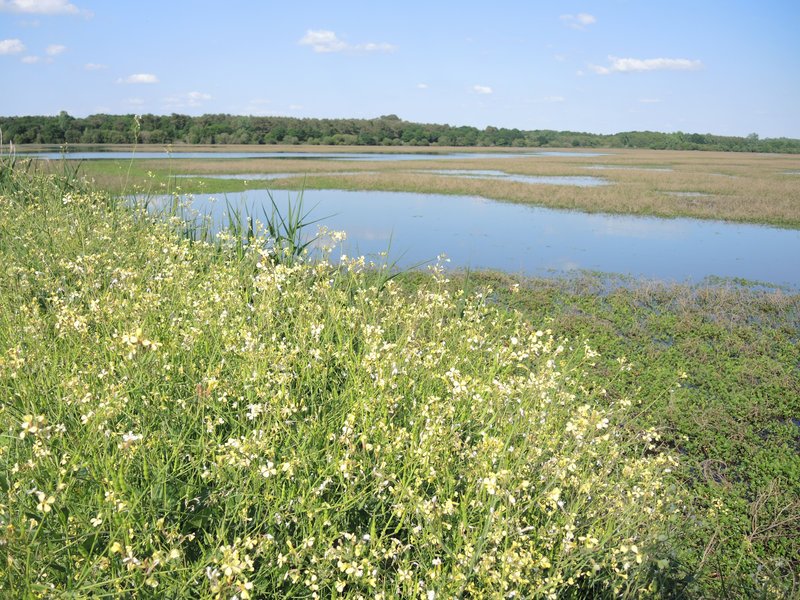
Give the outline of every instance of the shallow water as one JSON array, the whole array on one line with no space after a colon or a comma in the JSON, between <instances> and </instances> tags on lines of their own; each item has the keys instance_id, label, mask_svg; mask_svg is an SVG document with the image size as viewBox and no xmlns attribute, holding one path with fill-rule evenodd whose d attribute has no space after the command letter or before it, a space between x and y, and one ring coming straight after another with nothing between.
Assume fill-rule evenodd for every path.
<instances>
[{"instance_id":1,"label":"shallow water","mask_svg":"<svg viewBox=\"0 0 800 600\"><path fill-rule=\"evenodd\" d=\"M331 230L345 230L348 237L343 250L349 255L376 255L391 246L390 259L397 258L399 266L407 267L446 253L452 267L488 268L534 275L590 270L663 280L698 283L708 277L739 278L800 288L800 231L763 226L681 218L677 219L582 213L497 202L477 197L393 192L325 190L306 190L303 195L306 209L315 206L311 218L330 216L322 221ZM271 205L265 189L224 195L197 195L193 206L220 223L228 202L263 220L263 208ZM287 198L296 199L297 192L276 191L272 193L280 209L286 207Z\"/></svg>"},{"instance_id":2,"label":"shallow water","mask_svg":"<svg viewBox=\"0 0 800 600\"><path fill-rule=\"evenodd\" d=\"M582 187L592 187L614 183L597 177L571 176L531 176L512 174L494 170L434 170L418 170L413 172L422 174L426 173L447 176L466 178L485 178L536 184L571 185ZM377 172L371 171L338 171L340 172L288 173L212 174L189 174L173 175L173 177L188 178L194 177L203 178L247 180L267 180L308 175L313 176L348 175L372 174Z\"/></svg>"},{"instance_id":3,"label":"shallow water","mask_svg":"<svg viewBox=\"0 0 800 600\"><path fill-rule=\"evenodd\" d=\"M676 191L665 191L662 193L669 195L679 197L709 197L713 195L711 194L700 192Z\"/></svg>"},{"instance_id":4,"label":"shallow water","mask_svg":"<svg viewBox=\"0 0 800 600\"><path fill-rule=\"evenodd\" d=\"M586 169L601 170L638 170L660 172L670 172L674 170L672 168L656 167L644 167L616 165L587 165L582 167Z\"/></svg>"},{"instance_id":5,"label":"shallow water","mask_svg":"<svg viewBox=\"0 0 800 600\"><path fill-rule=\"evenodd\" d=\"M485 178L536 184L566 185L570 185L582 187L592 187L605 185L609 185L613 183L601 178L588 176L536 176L513 174L509 174L502 171L492 170L425 170L416 172L421 173L432 173L451 177L470 178Z\"/></svg>"}]
</instances>

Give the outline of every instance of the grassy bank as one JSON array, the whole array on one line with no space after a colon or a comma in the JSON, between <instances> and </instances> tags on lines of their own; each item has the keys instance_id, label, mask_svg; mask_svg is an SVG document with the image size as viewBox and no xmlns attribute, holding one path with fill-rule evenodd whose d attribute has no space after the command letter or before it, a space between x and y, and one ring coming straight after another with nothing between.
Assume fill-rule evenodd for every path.
<instances>
[{"instance_id":1,"label":"grassy bank","mask_svg":"<svg viewBox=\"0 0 800 600\"><path fill-rule=\"evenodd\" d=\"M486 274L461 281L437 271L394 279L353 259L336 266L288 263L267 244L252 243L243 253L229 235L198 243L177 236L183 226L119 206L110 196L64 178L12 176L0 194L0 387L2 391L0 592L26 597L251 598L293 597L446 598L791 597L798 558L794 531L798 456L790 418L797 407L797 296L628 286L601 290L588 280L524 283ZM742 423L739 441L722 424ZM749 460L763 434L764 452Z\"/></svg>"},{"instance_id":2,"label":"grassy bank","mask_svg":"<svg viewBox=\"0 0 800 600\"><path fill-rule=\"evenodd\" d=\"M659 434L659 444L679 452L682 482L691 490L696 505L707 507L717 515L706 529L695 528L685 542L693 547L697 562L716 587L710 597L750 597L745 573L768 573L783 580L785 598L799 594L800 545L796 533L800 524L800 302L800 294L755 289L728 284L695 286L640 282L585 274L569 280L536 279L522 280L501 274L471 274L472 287L491 286L496 304L518 310L528 321L541 322L573 339L589 339L600 354L596 362L595 383L604 387L610 402L628 395L647 399L628 426L637 431L653 429ZM627 357L629 369L617 374L619 357ZM677 372L680 385L673 383Z\"/></svg>"},{"instance_id":3,"label":"grassy bank","mask_svg":"<svg viewBox=\"0 0 800 600\"><path fill-rule=\"evenodd\" d=\"M185 159L118 161L87 161L81 169L105 188L115 190L128 189L133 183L150 192L170 191L222 193L263 187L297 189L301 187L422 192L473 195L504 201L556 208L596 212L728 220L799 228L800 222L800 157L789 155L736 154L715 152L613 150L609 156L555 156L399 161L344 161L297 159ZM438 169L500 170L509 174L544 176L595 176L614 184L596 187L533 184L499 180L447 177L425 172ZM297 173L296 177L271 181L225 181L202 176L221 173L288 173ZM188 179L171 179L174 174L192 174L198 176Z\"/></svg>"}]
</instances>

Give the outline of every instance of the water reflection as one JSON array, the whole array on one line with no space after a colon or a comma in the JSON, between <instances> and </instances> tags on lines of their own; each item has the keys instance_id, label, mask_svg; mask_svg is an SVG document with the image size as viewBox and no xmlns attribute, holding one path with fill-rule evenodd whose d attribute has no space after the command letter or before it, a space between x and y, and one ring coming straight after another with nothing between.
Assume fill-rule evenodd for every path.
<instances>
[{"instance_id":1,"label":"water reflection","mask_svg":"<svg viewBox=\"0 0 800 600\"><path fill-rule=\"evenodd\" d=\"M750 225L688 219L665 219L572 212L496 202L477 197L391 192L306 190L304 196L307 208L316 205L312 216L334 215L323 222L331 229L347 231L348 237L344 250L349 255L375 255L386 250L391 239L392 256L400 256L399 266L409 266L445 253L456 267L488 268L531 274L580 269L626 274L664 280L699 282L709 276L738 278L800 287L800 268L793 257L800 256L800 231ZM263 215L262 206L270 206L265 189L226 195L228 202L257 217ZM227 202L210 202L212 195L197 195L193 205L203 213L210 213L218 223L222 218ZM285 206L286 198L296 198L296 192L272 192L278 206Z\"/></svg>"}]
</instances>

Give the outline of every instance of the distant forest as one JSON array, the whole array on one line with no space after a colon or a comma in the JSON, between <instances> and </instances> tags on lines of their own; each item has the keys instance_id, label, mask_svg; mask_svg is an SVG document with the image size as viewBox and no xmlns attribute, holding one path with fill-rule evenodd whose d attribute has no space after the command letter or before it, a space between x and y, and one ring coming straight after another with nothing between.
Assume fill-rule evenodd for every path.
<instances>
[{"instance_id":1,"label":"distant forest","mask_svg":"<svg viewBox=\"0 0 800 600\"><path fill-rule=\"evenodd\" d=\"M283 144L385 146L538 147L619 148L800 153L800 140L782 137L760 139L756 133L743 137L681 132L667 133L644 131L621 132L611 135L580 132L545 130L525 130L489 127L479 129L474 127L416 123L405 121L393 114L371 119L325 119L247 116L212 114L194 117L174 113L168 116L145 114L141 116L98 114L76 119L63 110L58 116L0 117L0 126L3 141L18 144L125 144L129 143L156 144Z\"/></svg>"}]
</instances>

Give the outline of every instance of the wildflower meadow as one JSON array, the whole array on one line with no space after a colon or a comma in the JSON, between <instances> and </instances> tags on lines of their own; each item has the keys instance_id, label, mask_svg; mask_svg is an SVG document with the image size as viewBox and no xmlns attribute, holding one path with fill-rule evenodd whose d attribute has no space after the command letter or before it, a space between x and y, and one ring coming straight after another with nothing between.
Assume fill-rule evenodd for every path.
<instances>
[{"instance_id":1,"label":"wildflower meadow","mask_svg":"<svg viewBox=\"0 0 800 600\"><path fill-rule=\"evenodd\" d=\"M624 356L616 358L617 372L597 377L592 340L572 339L492 302L492 288L459 289L437 265L411 289L365 258L292 259L257 226L246 245L229 232L198 239L179 234L182 225L64 176L10 173L0 197L0 595L6 598L351 598L355 599L602 598L677 597L699 593L685 536L714 520L713 509L697 504L677 475L678 457L658 443L658 431L627 426L647 398L635 395L609 398L605 388L630 368ZM24 186L7 183L24 175Z\"/></svg>"}]
</instances>

